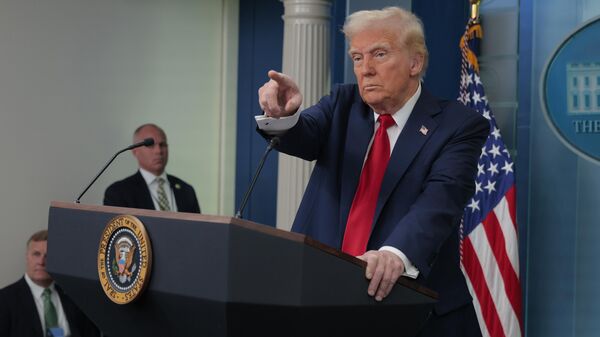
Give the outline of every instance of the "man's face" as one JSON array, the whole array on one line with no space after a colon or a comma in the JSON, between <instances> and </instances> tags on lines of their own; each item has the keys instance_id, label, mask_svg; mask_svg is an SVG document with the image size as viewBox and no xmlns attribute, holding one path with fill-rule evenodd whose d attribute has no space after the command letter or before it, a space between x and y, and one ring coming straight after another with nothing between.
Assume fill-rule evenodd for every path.
<instances>
[{"instance_id":1,"label":"man's face","mask_svg":"<svg viewBox=\"0 0 600 337\"><path fill-rule=\"evenodd\" d=\"M410 52L406 47L402 46L396 34L388 29L375 27L355 34L351 39L349 53L354 65L354 70L358 83L360 94L363 100L377 112L383 114L392 114L399 110L415 92L419 82L419 73L423 65L423 57Z\"/></svg>"},{"instance_id":2,"label":"man's face","mask_svg":"<svg viewBox=\"0 0 600 337\"><path fill-rule=\"evenodd\" d=\"M136 158L140 167L152 173L157 176L163 173L168 161L168 146L166 136L158 129L153 126L147 126L142 128L134 138L134 142L140 142L147 138L154 138L154 145L149 147L143 146L132 150L133 154Z\"/></svg>"},{"instance_id":3,"label":"man's face","mask_svg":"<svg viewBox=\"0 0 600 337\"><path fill-rule=\"evenodd\" d=\"M31 241L28 245L26 256L27 265L26 272L30 279L39 286L46 287L52 282L51 276L47 273L46 268L47 245L47 241Z\"/></svg>"}]
</instances>

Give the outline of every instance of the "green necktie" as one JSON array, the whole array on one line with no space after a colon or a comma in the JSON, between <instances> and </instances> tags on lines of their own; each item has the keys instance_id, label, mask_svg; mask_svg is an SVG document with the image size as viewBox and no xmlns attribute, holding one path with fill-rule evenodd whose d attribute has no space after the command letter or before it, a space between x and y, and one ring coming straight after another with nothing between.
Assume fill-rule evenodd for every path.
<instances>
[{"instance_id":1,"label":"green necktie","mask_svg":"<svg viewBox=\"0 0 600 337\"><path fill-rule=\"evenodd\" d=\"M56 309L54 305L51 300L51 290L47 287L42 294L44 314L44 318L46 330L58 326L58 322Z\"/></svg>"},{"instance_id":2,"label":"green necktie","mask_svg":"<svg viewBox=\"0 0 600 337\"><path fill-rule=\"evenodd\" d=\"M157 195L158 199L158 203L160 210L166 211L170 210L170 206L169 203L164 187L165 181L163 178L159 177L158 179L157 177L158 184Z\"/></svg>"}]
</instances>

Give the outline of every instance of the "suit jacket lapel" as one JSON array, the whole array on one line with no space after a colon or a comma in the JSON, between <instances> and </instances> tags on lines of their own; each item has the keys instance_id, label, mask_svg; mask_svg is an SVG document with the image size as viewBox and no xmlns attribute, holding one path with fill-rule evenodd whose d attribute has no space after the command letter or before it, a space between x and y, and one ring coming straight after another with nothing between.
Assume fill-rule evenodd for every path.
<instances>
[{"instance_id":1,"label":"suit jacket lapel","mask_svg":"<svg viewBox=\"0 0 600 337\"><path fill-rule=\"evenodd\" d=\"M20 296L23 300L22 307L24 314L28 315L32 312L34 317L32 330L35 332L35 335L40 336L44 335L42 330L42 326L40 317L35 303L35 300L27 282L24 277L20 281Z\"/></svg>"},{"instance_id":2,"label":"suit jacket lapel","mask_svg":"<svg viewBox=\"0 0 600 337\"><path fill-rule=\"evenodd\" d=\"M408 120L396 142L382 182L373 223L376 223L382 209L389 197L412 162L423 146L436 130L437 122L431 117L441 110L435 99L422 86L422 92Z\"/></svg>"},{"instance_id":3,"label":"suit jacket lapel","mask_svg":"<svg viewBox=\"0 0 600 337\"><path fill-rule=\"evenodd\" d=\"M168 175L167 175L169 182L171 188L173 192L175 198L175 202L177 206L177 210L181 212L185 210L186 209L182 203L183 203L185 199L181 187L175 180L172 176Z\"/></svg>"},{"instance_id":4,"label":"suit jacket lapel","mask_svg":"<svg viewBox=\"0 0 600 337\"><path fill-rule=\"evenodd\" d=\"M356 191L369 143L373 135L374 125L373 113L368 105L364 104L362 100L358 100L352 105L345 137L344 156L341 171L340 214L339 234L340 244L344 232L347 219L353 199L354 195Z\"/></svg>"},{"instance_id":5,"label":"suit jacket lapel","mask_svg":"<svg viewBox=\"0 0 600 337\"><path fill-rule=\"evenodd\" d=\"M137 195L139 196L141 205L140 208L149 209L154 210L155 208L151 193L146 182L143 177L139 170L138 170L136 174L134 175L136 188L138 190Z\"/></svg>"},{"instance_id":6,"label":"suit jacket lapel","mask_svg":"<svg viewBox=\"0 0 600 337\"><path fill-rule=\"evenodd\" d=\"M75 318L79 318L77 314L76 307L74 307L75 304L68 298L66 296L63 291L59 286L55 284L55 288L60 298L61 304L68 323L70 328L71 336L81 336L84 331L80 331L80 327L82 322Z\"/></svg>"}]
</instances>

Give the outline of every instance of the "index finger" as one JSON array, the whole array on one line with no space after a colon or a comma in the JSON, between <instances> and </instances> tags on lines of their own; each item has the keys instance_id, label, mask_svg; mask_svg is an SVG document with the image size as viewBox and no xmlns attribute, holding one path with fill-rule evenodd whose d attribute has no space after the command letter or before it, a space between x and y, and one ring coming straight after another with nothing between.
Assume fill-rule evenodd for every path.
<instances>
[{"instance_id":1,"label":"index finger","mask_svg":"<svg viewBox=\"0 0 600 337\"><path fill-rule=\"evenodd\" d=\"M280 86L286 86L286 87L290 86L291 79L286 75L282 73L278 72L274 70L270 70L268 73L268 77L273 80L277 82Z\"/></svg>"}]
</instances>

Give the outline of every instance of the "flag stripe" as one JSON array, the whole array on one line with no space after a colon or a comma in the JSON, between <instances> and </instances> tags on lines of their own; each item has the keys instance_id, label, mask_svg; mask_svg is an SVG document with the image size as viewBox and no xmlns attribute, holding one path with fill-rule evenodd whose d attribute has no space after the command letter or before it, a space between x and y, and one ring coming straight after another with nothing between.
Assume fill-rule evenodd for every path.
<instances>
[{"instance_id":1,"label":"flag stripe","mask_svg":"<svg viewBox=\"0 0 600 337\"><path fill-rule=\"evenodd\" d=\"M510 264L517 278L519 274L518 245L516 229L514 223L511 218L509 213L510 205L507 198L503 198L490 214L494 214L504 240L504 247L507 258L510 260Z\"/></svg>"},{"instance_id":2,"label":"flag stripe","mask_svg":"<svg viewBox=\"0 0 600 337\"><path fill-rule=\"evenodd\" d=\"M503 328L503 332L505 336L516 337L520 336L520 328L517 316L505 292L506 288L502 277L500 268L495 257L490 244L490 240L482 223L469 237L474 250L478 257L478 260L482 267L485 280L485 286L489 289L495 308L498 313L501 324Z\"/></svg>"},{"instance_id":3,"label":"flag stripe","mask_svg":"<svg viewBox=\"0 0 600 337\"><path fill-rule=\"evenodd\" d=\"M518 332L519 326L511 304L505 293L505 284L501 274L501 271L493 252L485 229L482 225L477 227L476 231L470 237L471 243L481 265L487 267L482 269L485 279L485 286L489 289L495 308L499 315L499 319L503 329L504 335L512 337L517 337L514 332L514 326Z\"/></svg>"},{"instance_id":4,"label":"flag stripe","mask_svg":"<svg viewBox=\"0 0 600 337\"><path fill-rule=\"evenodd\" d=\"M476 253L469 237L463 240L463 255L464 267L469 278L474 292L480 303L480 311L484 320L486 327L490 334L490 336L505 337L506 336L500 323L500 319L492 298L486 283L485 277Z\"/></svg>"},{"instance_id":5,"label":"flag stripe","mask_svg":"<svg viewBox=\"0 0 600 337\"><path fill-rule=\"evenodd\" d=\"M521 317L521 310L520 295L513 290L519 287L519 281L509 258L506 252L506 245L504 235L495 213L496 212L490 212L487 218L484 220L483 225L487 238L488 243L494 256L497 268L489 268L489 275L485 275L488 280L497 280L501 278L503 282L503 289L497 289L493 292L496 303L507 298L517 317ZM502 324L507 328L511 324Z\"/></svg>"},{"instance_id":6,"label":"flag stripe","mask_svg":"<svg viewBox=\"0 0 600 337\"><path fill-rule=\"evenodd\" d=\"M478 296L472 296L473 300L473 306L477 317L483 317L483 315L481 309L481 305L478 300ZM483 320L479 320L480 332L481 330L482 337L491 337L489 332ZM467 282L466 282L470 293L473 294L475 293L471 282L469 278L468 277L466 278ZM461 263L461 268L464 274L467 275L463 265Z\"/></svg>"}]
</instances>

